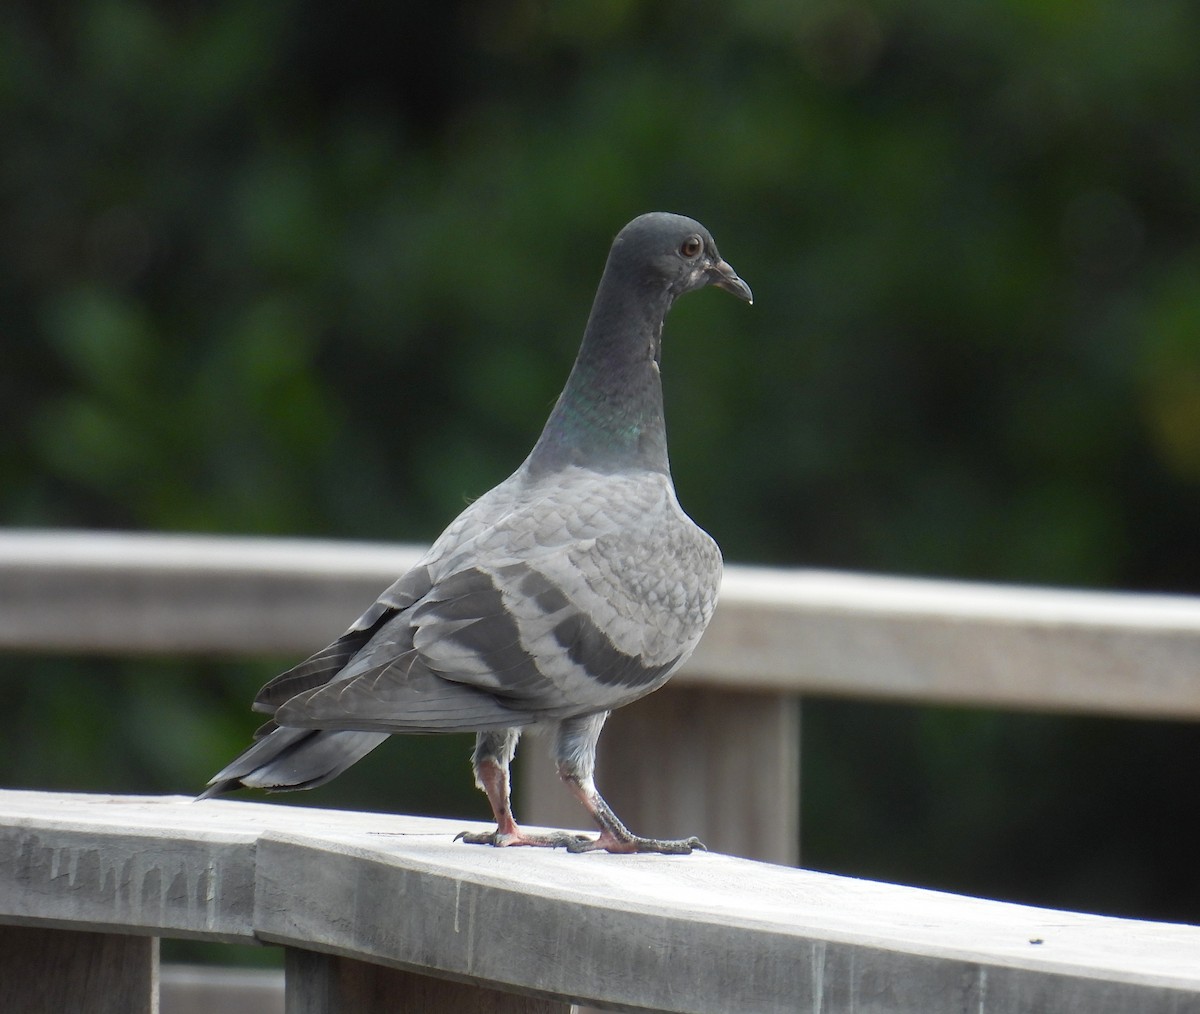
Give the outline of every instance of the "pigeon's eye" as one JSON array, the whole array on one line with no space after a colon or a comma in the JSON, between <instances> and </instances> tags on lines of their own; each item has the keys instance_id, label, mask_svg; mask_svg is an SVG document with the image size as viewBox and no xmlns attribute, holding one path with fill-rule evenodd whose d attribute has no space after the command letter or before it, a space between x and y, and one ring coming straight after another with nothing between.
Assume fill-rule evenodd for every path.
<instances>
[{"instance_id":1,"label":"pigeon's eye","mask_svg":"<svg viewBox=\"0 0 1200 1014\"><path fill-rule=\"evenodd\" d=\"M684 257L690 259L698 256L703 248L703 242L699 236L693 235L684 240L681 245L680 252Z\"/></svg>"}]
</instances>

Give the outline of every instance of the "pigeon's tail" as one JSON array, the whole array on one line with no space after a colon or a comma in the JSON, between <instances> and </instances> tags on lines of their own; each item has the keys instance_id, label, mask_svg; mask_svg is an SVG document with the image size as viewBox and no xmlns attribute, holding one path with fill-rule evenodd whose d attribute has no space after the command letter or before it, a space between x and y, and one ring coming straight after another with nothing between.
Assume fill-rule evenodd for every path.
<instances>
[{"instance_id":1,"label":"pigeon's tail","mask_svg":"<svg viewBox=\"0 0 1200 1014\"><path fill-rule=\"evenodd\" d=\"M196 798L203 799L242 787L260 788L275 791L313 788L332 779L347 769L388 738L386 733L318 730L277 727L260 738L210 780L208 787Z\"/></svg>"}]
</instances>

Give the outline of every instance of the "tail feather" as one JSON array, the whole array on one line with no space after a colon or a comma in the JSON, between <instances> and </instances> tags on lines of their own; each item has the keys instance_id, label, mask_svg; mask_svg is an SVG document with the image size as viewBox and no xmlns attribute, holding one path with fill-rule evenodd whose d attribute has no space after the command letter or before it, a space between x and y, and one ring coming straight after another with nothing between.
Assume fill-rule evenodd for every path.
<instances>
[{"instance_id":1,"label":"tail feather","mask_svg":"<svg viewBox=\"0 0 1200 1014\"><path fill-rule=\"evenodd\" d=\"M208 787L196 798L204 799L242 787L260 788L275 791L306 789L321 785L337 776L358 761L388 738L387 733L279 728L257 740L210 780Z\"/></svg>"}]
</instances>

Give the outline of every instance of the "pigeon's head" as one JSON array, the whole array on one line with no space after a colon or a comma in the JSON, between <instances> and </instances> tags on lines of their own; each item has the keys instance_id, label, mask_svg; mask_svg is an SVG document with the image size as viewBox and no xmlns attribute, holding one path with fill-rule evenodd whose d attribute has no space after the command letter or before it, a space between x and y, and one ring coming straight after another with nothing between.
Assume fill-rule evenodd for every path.
<instances>
[{"instance_id":1,"label":"pigeon's head","mask_svg":"<svg viewBox=\"0 0 1200 1014\"><path fill-rule=\"evenodd\" d=\"M706 228L694 220L680 215L659 212L641 215L623 228L614 241L610 261L645 284L665 286L671 300L685 293L709 285L715 285L749 303L753 302L752 290L721 257L712 236Z\"/></svg>"}]
</instances>

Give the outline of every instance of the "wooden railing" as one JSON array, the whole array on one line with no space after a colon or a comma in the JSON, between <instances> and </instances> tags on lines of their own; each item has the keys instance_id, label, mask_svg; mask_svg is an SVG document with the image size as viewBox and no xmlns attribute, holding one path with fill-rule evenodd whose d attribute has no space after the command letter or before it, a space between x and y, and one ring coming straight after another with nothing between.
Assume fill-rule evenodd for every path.
<instances>
[{"instance_id":1,"label":"wooden railing","mask_svg":"<svg viewBox=\"0 0 1200 1014\"><path fill-rule=\"evenodd\" d=\"M450 840L465 824L237 802L6 792L0 794L0 1010L150 1011L157 986L158 936L277 944L286 948L287 1011L458 1010L565 1010L572 1000L633 1010L705 1011L1200 1011L1200 928L1056 912L851 880L713 854L684 857L567 856L553 851L469 849ZM809 693L1195 719L1200 716L1200 599L995 587L805 571L730 568L715 621L692 661L666 689L613 716L602 740L600 783L628 822L664 835L700 833L719 852L792 864L798 843L798 700ZM270 540L23 532L0 535L0 650L45 652L282 655L305 653L338 630L416 557L415 548ZM552 809L564 792L530 792L531 823L577 826L579 813ZM521 775L529 787L554 776L533 750Z\"/></svg>"}]
</instances>

